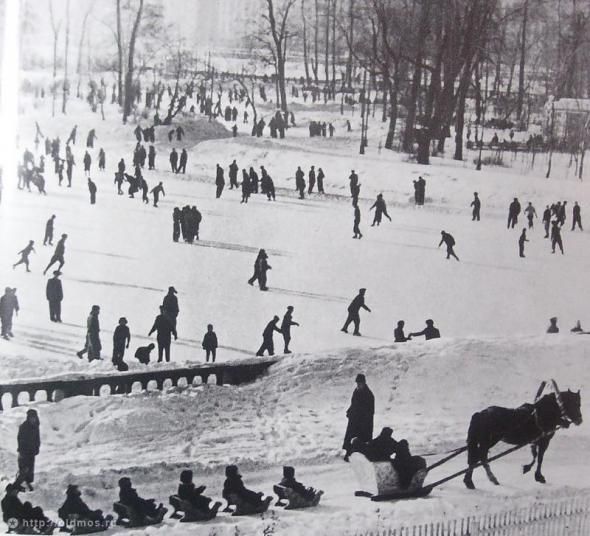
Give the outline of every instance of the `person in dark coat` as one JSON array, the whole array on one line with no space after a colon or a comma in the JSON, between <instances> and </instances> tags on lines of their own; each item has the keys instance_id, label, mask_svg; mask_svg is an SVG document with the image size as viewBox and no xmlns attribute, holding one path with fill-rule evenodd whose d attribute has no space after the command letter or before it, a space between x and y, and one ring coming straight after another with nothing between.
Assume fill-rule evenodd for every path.
<instances>
[{"instance_id":1,"label":"person in dark coat","mask_svg":"<svg viewBox=\"0 0 590 536\"><path fill-rule=\"evenodd\" d=\"M53 277L47 281L46 290L46 297L49 303L50 321L61 323L61 303L63 299L63 292L62 283L59 277L62 273L58 270L53 272Z\"/></svg>"},{"instance_id":2,"label":"person in dark coat","mask_svg":"<svg viewBox=\"0 0 590 536\"><path fill-rule=\"evenodd\" d=\"M87 140L86 145L89 149L94 147L94 141L98 139L96 135L95 129L91 129L88 134L87 136Z\"/></svg>"},{"instance_id":3,"label":"person in dark coat","mask_svg":"<svg viewBox=\"0 0 590 536\"><path fill-rule=\"evenodd\" d=\"M267 196L267 201L276 200L274 183L271 176L265 173L261 180L261 185L262 189Z\"/></svg>"},{"instance_id":4,"label":"person in dark coat","mask_svg":"<svg viewBox=\"0 0 590 536\"><path fill-rule=\"evenodd\" d=\"M556 244L558 246L563 256L564 252L562 240L560 226L558 220L552 221L551 234L552 251L553 255L555 252Z\"/></svg>"},{"instance_id":5,"label":"person in dark coat","mask_svg":"<svg viewBox=\"0 0 590 536\"><path fill-rule=\"evenodd\" d=\"M53 240L54 224L56 216L52 215L47 221L46 224L43 245L53 245Z\"/></svg>"},{"instance_id":6,"label":"person in dark coat","mask_svg":"<svg viewBox=\"0 0 590 536\"><path fill-rule=\"evenodd\" d=\"M397 322L397 326L394 330L394 342L406 342L410 340L411 340L411 336L407 337L405 336L404 331L405 321L401 320Z\"/></svg>"},{"instance_id":7,"label":"person in dark coat","mask_svg":"<svg viewBox=\"0 0 590 536\"><path fill-rule=\"evenodd\" d=\"M6 287L4 295L0 299L0 315L1 337L6 340L9 340L9 337L13 337L12 329L13 313L18 315L19 305L16 293L16 288Z\"/></svg>"},{"instance_id":8,"label":"person in dark coat","mask_svg":"<svg viewBox=\"0 0 590 536\"><path fill-rule=\"evenodd\" d=\"M100 328L99 321L100 307L97 305L93 305L90 313L87 319L87 332L85 346L81 351L77 352L77 356L82 359L84 354L88 353L88 360L91 361L95 359L101 359L101 354L102 347L100 339Z\"/></svg>"},{"instance_id":9,"label":"person in dark coat","mask_svg":"<svg viewBox=\"0 0 590 536\"><path fill-rule=\"evenodd\" d=\"M64 233L61 238L57 243L55 251L43 273L45 275L49 269L54 263L59 262L58 270L60 271L65 263L64 254L65 256L65 242L68 236L68 235Z\"/></svg>"},{"instance_id":10,"label":"person in dark coat","mask_svg":"<svg viewBox=\"0 0 590 536\"><path fill-rule=\"evenodd\" d=\"M98 158L98 163L99 169L100 171L104 171L106 166L106 156L105 152L103 148L100 148Z\"/></svg>"},{"instance_id":11,"label":"person in dark coat","mask_svg":"<svg viewBox=\"0 0 590 536\"><path fill-rule=\"evenodd\" d=\"M229 169L230 189L237 188L239 187L237 180L238 173L238 169L239 169L235 159L234 159L232 163L230 164Z\"/></svg>"},{"instance_id":12,"label":"person in dark coat","mask_svg":"<svg viewBox=\"0 0 590 536\"><path fill-rule=\"evenodd\" d=\"M255 273L259 283L259 287L261 291L268 291L267 282L267 272L273 268L268 263L268 256L263 249L261 255L260 252L256 262Z\"/></svg>"},{"instance_id":13,"label":"person in dark coat","mask_svg":"<svg viewBox=\"0 0 590 536\"><path fill-rule=\"evenodd\" d=\"M97 188L96 183L92 181L90 177L88 179L88 186L90 197L90 204L93 204L92 205L96 203L96 198Z\"/></svg>"},{"instance_id":14,"label":"person in dark coat","mask_svg":"<svg viewBox=\"0 0 590 536\"><path fill-rule=\"evenodd\" d=\"M142 129L139 125L134 129L133 133L134 132L137 142L140 143L142 140L142 136L143 132Z\"/></svg>"},{"instance_id":15,"label":"person in dark coat","mask_svg":"<svg viewBox=\"0 0 590 536\"><path fill-rule=\"evenodd\" d=\"M165 197L165 193L162 182L158 182L160 183L149 192L153 195L153 205L156 209L158 206L159 198L160 194Z\"/></svg>"},{"instance_id":16,"label":"person in dark coat","mask_svg":"<svg viewBox=\"0 0 590 536\"><path fill-rule=\"evenodd\" d=\"M173 208L173 240L174 242L178 242L180 237L180 229L181 229L180 225L182 213L178 207Z\"/></svg>"},{"instance_id":17,"label":"person in dark coat","mask_svg":"<svg viewBox=\"0 0 590 536\"><path fill-rule=\"evenodd\" d=\"M301 169L302 168L298 167L295 176L295 184L296 188L299 192L299 197L300 199L304 199L305 195L305 186L306 186L305 182L304 173Z\"/></svg>"},{"instance_id":18,"label":"person in dark coat","mask_svg":"<svg viewBox=\"0 0 590 536\"><path fill-rule=\"evenodd\" d=\"M230 503L232 495L239 497L239 499L254 506L260 506L263 502L270 504L272 497L268 497L262 502L263 492L255 492L246 488L243 482L237 466L235 465L228 465L225 469L225 473L226 479L223 488L222 497Z\"/></svg>"},{"instance_id":19,"label":"person in dark coat","mask_svg":"<svg viewBox=\"0 0 590 536\"><path fill-rule=\"evenodd\" d=\"M185 134L185 132L183 128L179 125L176 129L176 137L177 141L182 141L182 139Z\"/></svg>"},{"instance_id":20,"label":"person in dark coat","mask_svg":"<svg viewBox=\"0 0 590 536\"><path fill-rule=\"evenodd\" d=\"M371 226L380 225L382 218L384 214L391 222L391 219L387 212L386 204L381 193L379 193L375 202L371 207L370 211L375 207L375 213L373 222Z\"/></svg>"},{"instance_id":21,"label":"person in dark coat","mask_svg":"<svg viewBox=\"0 0 590 536\"><path fill-rule=\"evenodd\" d=\"M566 218L566 211L567 201L564 200L558 212L557 217L559 221L560 226L563 226L565 222Z\"/></svg>"},{"instance_id":22,"label":"person in dark coat","mask_svg":"<svg viewBox=\"0 0 590 536\"><path fill-rule=\"evenodd\" d=\"M67 140L66 139L66 144L67 146L70 142L71 141L74 146L76 142L77 130L77 125L75 125L71 131L71 132Z\"/></svg>"},{"instance_id":23,"label":"person in dark coat","mask_svg":"<svg viewBox=\"0 0 590 536\"><path fill-rule=\"evenodd\" d=\"M171 169L173 173L176 173L177 171L178 158L178 154L175 148L173 148L170 154L169 159L171 165Z\"/></svg>"},{"instance_id":24,"label":"person in dark coat","mask_svg":"<svg viewBox=\"0 0 590 536\"><path fill-rule=\"evenodd\" d=\"M434 323L432 319L428 319L425 321L426 327L420 332L409 333L409 338L420 336L425 336L425 340L437 339L440 338L440 332L435 326L434 328Z\"/></svg>"},{"instance_id":25,"label":"person in dark coat","mask_svg":"<svg viewBox=\"0 0 590 536\"><path fill-rule=\"evenodd\" d=\"M3 520L15 534L51 534L55 528L55 524L46 517L41 507L33 507L29 501L23 502L18 498L18 494L23 488L14 484L8 484L5 489L6 493L5 497L1 501ZM30 532L33 526L36 532Z\"/></svg>"},{"instance_id":26,"label":"person in dark coat","mask_svg":"<svg viewBox=\"0 0 590 536\"><path fill-rule=\"evenodd\" d=\"M102 510L91 510L82 498L81 493L77 485L69 484L66 490L66 499L63 504L58 510L58 515L63 521L66 528L75 528L76 525L84 526L89 525L97 528L107 524L112 520L112 516L103 516Z\"/></svg>"},{"instance_id":27,"label":"person in dark coat","mask_svg":"<svg viewBox=\"0 0 590 536\"><path fill-rule=\"evenodd\" d=\"M549 238L549 233L551 221L551 217L552 215L550 207L546 204L546 208L543 213L542 219L543 225L544 223L545 234L544 238Z\"/></svg>"},{"instance_id":28,"label":"person in dark coat","mask_svg":"<svg viewBox=\"0 0 590 536\"><path fill-rule=\"evenodd\" d=\"M18 473L14 485L18 487L23 483L27 484L29 491L33 491L32 483L34 482L35 458L39 453L41 444L40 439L40 423L37 411L33 409L28 409L26 416L26 420L20 425L17 438L18 448Z\"/></svg>"},{"instance_id":29,"label":"person in dark coat","mask_svg":"<svg viewBox=\"0 0 590 536\"><path fill-rule=\"evenodd\" d=\"M155 170L155 165L156 151L153 145L149 145L148 156L148 170Z\"/></svg>"},{"instance_id":30,"label":"person in dark coat","mask_svg":"<svg viewBox=\"0 0 590 536\"><path fill-rule=\"evenodd\" d=\"M318 193L323 194L325 193L324 188L324 182L325 175L321 167L320 169L319 167L317 177L317 181Z\"/></svg>"},{"instance_id":31,"label":"person in dark coat","mask_svg":"<svg viewBox=\"0 0 590 536\"><path fill-rule=\"evenodd\" d=\"M154 499L144 499L139 496L136 490L132 486L131 479L124 477L119 480L118 484L120 489L119 494L119 502L136 513L140 518L147 518L147 522L152 522L158 519L162 519L167 510L161 503L157 507Z\"/></svg>"},{"instance_id":32,"label":"person in dark coat","mask_svg":"<svg viewBox=\"0 0 590 536\"><path fill-rule=\"evenodd\" d=\"M138 347L134 355L138 360L141 364L145 364L145 365L149 364L150 360L150 355L151 351L155 348L155 344L151 343L144 347Z\"/></svg>"},{"instance_id":33,"label":"person in dark coat","mask_svg":"<svg viewBox=\"0 0 590 536\"><path fill-rule=\"evenodd\" d=\"M90 174L91 160L90 154L86 151L83 159L84 169L85 174Z\"/></svg>"},{"instance_id":34,"label":"person in dark coat","mask_svg":"<svg viewBox=\"0 0 590 536\"><path fill-rule=\"evenodd\" d=\"M353 438L357 438L361 441L367 442L371 440L373 435L373 420L375 409L374 400L374 396L366 383L366 379L364 374L358 374L355 380L356 386L351 399L351 403L346 413L348 421L342 448L346 451L344 459L347 462L352 451L351 444Z\"/></svg>"},{"instance_id":35,"label":"person in dark coat","mask_svg":"<svg viewBox=\"0 0 590 536\"><path fill-rule=\"evenodd\" d=\"M312 194L316 183L316 174L314 166L311 166L311 168L308 174L308 194Z\"/></svg>"},{"instance_id":36,"label":"person in dark coat","mask_svg":"<svg viewBox=\"0 0 590 536\"><path fill-rule=\"evenodd\" d=\"M443 229L441 232L441 240L438 246L439 247L444 243L447 249L447 261L452 255L458 262L459 260L454 251L455 241L453 237L450 233L446 233Z\"/></svg>"},{"instance_id":37,"label":"person in dark coat","mask_svg":"<svg viewBox=\"0 0 590 536\"><path fill-rule=\"evenodd\" d=\"M202 343L202 347L206 352L206 362L209 362L210 355L212 363L214 363L216 358L216 350L218 346L218 342L216 334L213 330L213 325L208 323L207 330L204 336Z\"/></svg>"},{"instance_id":38,"label":"person in dark coat","mask_svg":"<svg viewBox=\"0 0 590 536\"><path fill-rule=\"evenodd\" d=\"M509 207L509 211L507 228L514 228L518 221L518 216L521 211L521 206L517 198L514 198Z\"/></svg>"},{"instance_id":39,"label":"person in dark coat","mask_svg":"<svg viewBox=\"0 0 590 536\"><path fill-rule=\"evenodd\" d=\"M148 335L148 337L157 331L158 355L158 362L162 362L164 355L166 362L170 362L171 335L174 335L174 339L177 340L177 334L175 326L168 316L165 312L163 306L160 306L160 313L156 318L152 327Z\"/></svg>"},{"instance_id":40,"label":"person in dark coat","mask_svg":"<svg viewBox=\"0 0 590 536\"><path fill-rule=\"evenodd\" d=\"M258 175L252 166L251 165L249 172L249 180L251 191L250 193L258 193L258 185L259 179Z\"/></svg>"},{"instance_id":41,"label":"person in dark coat","mask_svg":"<svg viewBox=\"0 0 590 536\"><path fill-rule=\"evenodd\" d=\"M140 188L142 192L142 202L145 204L149 204L149 187L146 181L143 177L144 176L140 176L139 181Z\"/></svg>"},{"instance_id":42,"label":"person in dark coat","mask_svg":"<svg viewBox=\"0 0 590 536\"><path fill-rule=\"evenodd\" d=\"M393 430L389 427L384 427L378 436L370 440L363 448L363 452L369 461L376 462L391 461L391 456L397 452L398 443L392 436Z\"/></svg>"},{"instance_id":43,"label":"person in dark coat","mask_svg":"<svg viewBox=\"0 0 590 536\"><path fill-rule=\"evenodd\" d=\"M283 477L279 483L280 486L290 489L303 498L309 501L313 500L318 492L313 488L304 486L304 485L296 480L294 467L290 466L283 466Z\"/></svg>"},{"instance_id":44,"label":"person in dark coat","mask_svg":"<svg viewBox=\"0 0 590 536\"><path fill-rule=\"evenodd\" d=\"M180 157L179 165L177 169L176 173L180 173L185 174L186 170L187 160L188 157L187 152L185 148L183 148L181 152Z\"/></svg>"},{"instance_id":45,"label":"person in dark coat","mask_svg":"<svg viewBox=\"0 0 590 536\"><path fill-rule=\"evenodd\" d=\"M355 199L358 200L358 197L360 189L359 178L357 174L356 174L354 170L352 170L350 175L349 177L349 181L351 196L353 199L353 204Z\"/></svg>"},{"instance_id":46,"label":"person in dark coat","mask_svg":"<svg viewBox=\"0 0 590 536\"><path fill-rule=\"evenodd\" d=\"M260 280L259 279L259 261L261 258L266 256L266 253L264 249L260 249L254 264L254 271L253 275L248 281L248 285L253 285L254 281Z\"/></svg>"},{"instance_id":47,"label":"person in dark coat","mask_svg":"<svg viewBox=\"0 0 590 536\"><path fill-rule=\"evenodd\" d=\"M360 210L358 203L354 205L354 214L353 233L354 231L353 239L361 239L363 235L362 234L359 227L361 219L361 215Z\"/></svg>"},{"instance_id":48,"label":"person in dark coat","mask_svg":"<svg viewBox=\"0 0 590 536\"><path fill-rule=\"evenodd\" d=\"M127 319L125 317L121 317L114 331L113 340L113 352L112 361L113 365L117 367L123 363L125 349L129 347L131 337Z\"/></svg>"},{"instance_id":49,"label":"person in dark coat","mask_svg":"<svg viewBox=\"0 0 590 536\"><path fill-rule=\"evenodd\" d=\"M352 322L354 325L354 330L353 335L357 336L361 336L359 331L360 325L360 317L359 313L361 308L371 312L370 308L365 305L365 297L366 289L361 287L358 294L349 305L348 310L348 315L344 325L341 329L342 332L348 333L347 329Z\"/></svg>"},{"instance_id":50,"label":"person in dark coat","mask_svg":"<svg viewBox=\"0 0 590 536\"><path fill-rule=\"evenodd\" d=\"M242 177L243 177L241 186L242 194L241 204L243 203L247 203L251 192L250 177L246 170L244 168L242 171Z\"/></svg>"},{"instance_id":51,"label":"person in dark coat","mask_svg":"<svg viewBox=\"0 0 590 536\"><path fill-rule=\"evenodd\" d=\"M179 307L178 300L176 295L177 293L176 289L172 286L170 286L166 295L163 300L162 304L163 310L175 327L176 327L178 314L179 314Z\"/></svg>"},{"instance_id":52,"label":"person in dark coat","mask_svg":"<svg viewBox=\"0 0 590 536\"><path fill-rule=\"evenodd\" d=\"M21 264L25 264L26 270L28 272L30 272L29 265L29 256L31 252L35 252L34 245L34 241L30 240L27 246L22 250L18 252L21 257L17 262L13 264L13 270L17 266Z\"/></svg>"},{"instance_id":53,"label":"person in dark coat","mask_svg":"<svg viewBox=\"0 0 590 536\"><path fill-rule=\"evenodd\" d=\"M584 230L583 229L581 221L581 209L577 201L574 204L572 214L572 221L573 219L571 231L574 231L577 225L582 232Z\"/></svg>"},{"instance_id":54,"label":"person in dark coat","mask_svg":"<svg viewBox=\"0 0 590 536\"><path fill-rule=\"evenodd\" d=\"M474 198L470 206L474 207L473 208L472 213L472 221L480 221L480 216L481 202L478 196L478 192L474 192Z\"/></svg>"},{"instance_id":55,"label":"person in dark coat","mask_svg":"<svg viewBox=\"0 0 590 536\"><path fill-rule=\"evenodd\" d=\"M183 470L180 475L180 481L177 494L181 500L188 502L194 509L203 513L211 513L216 514L222 502L216 502L210 507L212 499L201 494L205 491L206 486L202 486L196 487L193 481L193 471L189 470Z\"/></svg>"},{"instance_id":56,"label":"person in dark coat","mask_svg":"<svg viewBox=\"0 0 590 536\"><path fill-rule=\"evenodd\" d=\"M410 452L407 440L403 439L398 442L396 450L396 454L395 458L392 462L392 466L396 470L398 477L398 481L401 489L406 489L410 486L413 476L420 470L426 469L426 461L421 456L412 456Z\"/></svg>"},{"instance_id":57,"label":"person in dark coat","mask_svg":"<svg viewBox=\"0 0 590 536\"><path fill-rule=\"evenodd\" d=\"M284 342L284 354L290 354L289 345L291 338L291 334L290 330L291 326L299 326L300 324L292 320L292 315L294 308L293 306L288 306L287 311L284 316L282 321L280 330L283 336Z\"/></svg>"},{"instance_id":58,"label":"person in dark coat","mask_svg":"<svg viewBox=\"0 0 590 536\"><path fill-rule=\"evenodd\" d=\"M549 334L555 334L559 333L559 329L557 325L557 317L553 317L551 318L550 319L550 326L548 327L546 332Z\"/></svg>"},{"instance_id":59,"label":"person in dark coat","mask_svg":"<svg viewBox=\"0 0 590 536\"><path fill-rule=\"evenodd\" d=\"M524 253L525 247L525 242L529 241L526 236L526 228L523 228L523 229L518 241L519 249L519 255L522 259L523 258L525 257Z\"/></svg>"},{"instance_id":60,"label":"person in dark coat","mask_svg":"<svg viewBox=\"0 0 590 536\"><path fill-rule=\"evenodd\" d=\"M225 185L224 174L223 168L218 164L217 163L216 172L216 178L215 182L216 186L216 198L220 198L222 194Z\"/></svg>"},{"instance_id":61,"label":"person in dark coat","mask_svg":"<svg viewBox=\"0 0 590 536\"><path fill-rule=\"evenodd\" d=\"M256 356L262 357L265 351L268 351L269 355L272 356L274 355L274 351L273 332L275 331L281 334L281 330L277 326L278 320L279 322L279 317L275 315L272 320L268 323L263 332L263 342L256 354Z\"/></svg>"}]
</instances>

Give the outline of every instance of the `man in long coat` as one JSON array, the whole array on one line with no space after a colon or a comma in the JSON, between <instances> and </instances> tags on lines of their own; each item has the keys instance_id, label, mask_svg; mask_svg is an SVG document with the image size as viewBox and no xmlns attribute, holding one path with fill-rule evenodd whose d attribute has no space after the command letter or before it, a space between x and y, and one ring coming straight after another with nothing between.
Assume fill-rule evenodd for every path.
<instances>
[{"instance_id":1,"label":"man in long coat","mask_svg":"<svg viewBox=\"0 0 590 536\"><path fill-rule=\"evenodd\" d=\"M356 387L353 393L350 406L346 413L348 419L348 423L343 444L343 448L347 452L343 460L348 461L351 451L351 441L355 437L364 442L372 440L373 432L374 404L374 396L372 392L366 384L366 379L364 374L358 374L356 378Z\"/></svg>"},{"instance_id":2,"label":"man in long coat","mask_svg":"<svg viewBox=\"0 0 590 536\"><path fill-rule=\"evenodd\" d=\"M29 491L33 491L32 483L34 479L35 457L39 454L40 444L39 417L36 410L30 408L27 412L26 420L20 425L17 438L18 447L18 474L16 479L14 485L18 487L24 482L28 485Z\"/></svg>"}]
</instances>

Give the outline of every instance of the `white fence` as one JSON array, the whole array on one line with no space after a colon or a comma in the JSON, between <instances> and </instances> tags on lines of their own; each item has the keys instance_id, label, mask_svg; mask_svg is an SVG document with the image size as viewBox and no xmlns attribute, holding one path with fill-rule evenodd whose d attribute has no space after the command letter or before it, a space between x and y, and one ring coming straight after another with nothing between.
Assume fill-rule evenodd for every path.
<instances>
[{"instance_id":1,"label":"white fence","mask_svg":"<svg viewBox=\"0 0 590 536\"><path fill-rule=\"evenodd\" d=\"M355 536L586 536L590 535L590 496L586 495L557 501L534 505L529 507L480 516L472 516L460 519L411 526L389 527L369 531L357 532Z\"/></svg>"}]
</instances>

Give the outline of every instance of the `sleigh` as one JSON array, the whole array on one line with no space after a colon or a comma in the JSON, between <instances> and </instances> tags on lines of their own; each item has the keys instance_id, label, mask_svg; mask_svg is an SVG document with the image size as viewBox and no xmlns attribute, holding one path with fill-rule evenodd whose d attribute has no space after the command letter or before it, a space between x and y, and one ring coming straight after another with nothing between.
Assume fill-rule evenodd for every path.
<instances>
[{"instance_id":1,"label":"sleigh","mask_svg":"<svg viewBox=\"0 0 590 536\"><path fill-rule=\"evenodd\" d=\"M358 482L358 490L354 492L356 496L370 497L373 501L391 500L416 497L423 497L429 494L432 488L428 487L422 487L427 473L426 469L419 470L414 474L408 487L404 488L400 485L399 477L397 472L389 461L379 462L371 462L362 453L353 453L350 457L350 463Z\"/></svg>"},{"instance_id":2,"label":"sleigh","mask_svg":"<svg viewBox=\"0 0 590 536\"><path fill-rule=\"evenodd\" d=\"M38 526L28 526L24 524L19 523L15 526L8 527L7 534L32 535L51 535L58 526L49 521L44 527Z\"/></svg>"},{"instance_id":3,"label":"sleigh","mask_svg":"<svg viewBox=\"0 0 590 536\"><path fill-rule=\"evenodd\" d=\"M207 521L216 518L217 510L210 510L206 511L195 508L190 502L182 499L177 495L171 495L169 498L169 502L174 510L170 517L178 519L182 522L192 522Z\"/></svg>"},{"instance_id":4,"label":"sleigh","mask_svg":"<svg viewBox=\"0 0 590 536\"><path fill-rule=\"evenodd\" d=\"M62 518L63 524L62 531L67 531L74 536L79 535L91 534L106 531L110 526L113 518L109 515L105 516L102 521L93 521L75 514L64 516L60 515L61 520Z\"/></svg>"},{"instance_id":5,"label":"sleigh","mask_svg":"<svg viewBox=\"0 0 590 536\"><path fill-rule=\"evenodd\" d=\"M299 509L317 506L324 491L319 490L315 491L313 498L309 499L302 496L290 488L276 484L273 489L278 498L278 499L274 506L285 506L285 510L295 509Z\"/></svg>"},{"instance_id":6,"label":"sleigh","mask_svg":"<svg viewBox=\"0 0 590 536\"><path fill-rule=\"evenodd\" d=\"M161 523L167 510L164 508L159 508L156 516L146 516L120 502L115 502L113 505L113 509L117 516L116 524L129 528L142 527Z\"/></svg>"},{"instance_id":7,"label":"sleigh","mask_svg":"<svg viewBox=\"0 0 590 536\"><path fill-rule=\"evenodd\" d=\"M272 497L268 497L258 505L253 504L245 501L238 495L231 493L226 498L229 507L223 511L227 511L233 505L235 508L231 516L253 515L266 512L272 500Z\"/></svg>"}]
</instances>

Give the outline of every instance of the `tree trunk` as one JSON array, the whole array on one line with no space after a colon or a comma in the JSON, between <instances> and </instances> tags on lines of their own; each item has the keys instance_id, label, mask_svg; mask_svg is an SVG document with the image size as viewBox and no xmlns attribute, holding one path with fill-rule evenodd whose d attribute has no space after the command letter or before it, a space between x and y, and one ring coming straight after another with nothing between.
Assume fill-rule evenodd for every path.
<instances>
[{"instance_id":1,"label":"tree trunk","mask_svg":"<svg viewBox=\"0 0 590 536\"><path fill-rule=\"evenodd\" d=\"M390 114L389 124L385 144L385 149L393 149L393 145L394 139L397 120L397 106L399 86L399 78L396 70L396 76L393 84L389 83Z\"/></svg>"},{"instance_id":2,"label":"tree trunk","mask_svg":"<svg viewBox=\"0 0 590 536\"><path fill-rule=\"evenodd\" d=\"M120 4L121 0L116 0L117 30L117 35L116 33L117 41L118 65L118 95L117 99L119 106L123 106L123 45L122 38L121 15L121 8Z\"/></svg>"},{"instance_id":3,"label":"tree trunk","mask_svg":"<svg viewBox=\"0 0 590 536\"><path fill-rule=\"evenodd\" d=\"M336 96L336 18L337 0L333 0L332 19L332 82L331 86L332 92L332 99L335 100Z\"/></svg>"},{"instance_id":4,"label":"tree trunk","mask_svg":"<svg viewBox=\"0 0 590 536\"><path fill-rule=\"evenodd\" d=\"M314 37L314 57L312 61L312 69L314 77L314 81L318 84L318 74L319 52L319 11L318 0L315 0L314 4L315 8L315 14Z\"/></svg>"},{"instance_id":5,"label":"tree trunk","mask_svg":"<svg viewBox=\"0 0 590 536\"><path fill-rule=\"evenodd\" d=\"M128 118L131 113L132 105L134 100L134 96L132 88L134 68L134 60L135 46L143 9L144 0L139 0L139 6L130 38L129 45L128 65L125 80L125 95L123 117L123 123L126 123Z\"/></svg>"},{"instance_id":6,"label":"tree trunk","mask_svg":"<svg viewBox=\"0 0 590 536\"><path fill-rule=\"evenodd\" d=\"M467 91L465 90L460 93L458 100L456 115L455 145L454 159L459 161L463 161L463 140L464 124L465 104Z\"/></svg>"},{"instance_id":7,"label":"tree trunk","mask_svg":"<svg viewBox=\"0 0 590 536\"><path fill-rule=\"evenodd\" d=\"M304 65L306 82L309 86L310 80L309 61L308 54L307 31L307 26L305 14L305 0L301 0L301 8L303 27L303 45Z\"/></svg>"},{"instance_id":8,"label":"tree trunk","mask_svg":"<svg viewBox=\"0 0 590 536\"><path fill-rule=\"evenodd\" d=\"M525 74L526 52L527 29L528 15L528 0L525 0L523 8L523 16L520 49L519 80L516 115L519 122L523 112L525 85Z\"/></svg>"},{"instance_id":9,"label":"tree trunk","mask_svg":"<svg viewBox=\"0 0 590 536\"><path fill-rule=\"evenodd\" d=\"M352 88L352 71L353 61L352 46L353 42L354 22L354 0L349 0L349 41L351 46L349 48L349 53L346 66L346 82L349 90Z\"/></svg>"},{"instance_id":10,"label":"tree trunk","mask_svg":"<svg viewBox=\"0 0 590 536\"><path fill-rule=\"evenodd\" d=\"M69 91L68 68L69 46L70 22L70 0L66 0L66 22L65 45L64 74L62 100L62 113L66 114L67 95Z\"/></svg>"},{"instance_id":11,"label":"tree trunk","mask_svg":"<svg viewBox=\"0 0 590 536\"><path fill-rule=\"evenodd\" d=\"M325 82L325 86L327 87L329 83L329 63L330 41L330 24L331 0L327 0L326 3L325 26L325 43L324 60ZM327 92L324 93L327 95Z\"/></svg>"},{"instance_id":12,"label":"tree trunk","mask_svg":"<svg viewBox=\"0 0 590 536\"><path fill-rule=\"evenodd\" d=\"M76 73L77 71L78 81L76 95L77 99L81 97L81 78L82 66L83 48L87 21L90 14L92 7L91 3L89 8L86 12L84 16L82 24L79 44L77 66Z\"/></svg>"}]
</instances>

